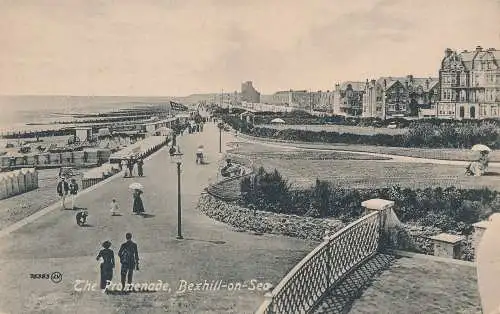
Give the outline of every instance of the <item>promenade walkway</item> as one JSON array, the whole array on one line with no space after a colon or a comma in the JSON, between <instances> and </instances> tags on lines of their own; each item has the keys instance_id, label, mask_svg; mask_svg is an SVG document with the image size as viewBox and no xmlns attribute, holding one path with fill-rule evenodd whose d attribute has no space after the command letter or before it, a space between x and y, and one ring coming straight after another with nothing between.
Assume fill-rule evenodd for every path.
<instances>
[{"instance_id":1,"label":"promenade walkway","mask_svg":"<svg viewBox=\"0 0 500 314\"><path fill-rule=\"evenodd\" d=\"M274 235L257 235L239 232L224 224L214 221L199 213L195 207L200 194L209 183L215 180L220 156L218 152L218 130L214 124L207 124L203 133L187 135L178 139L184 158L182 170L183 233L185 240L177 240L177 188L176 165L172 163L165 147L145 162L145 177L132 179L117 177L89 193L83 193L79 196L78 205L89 209L88 227L77 227L74 212L55 209L29 223L2 235L0 239L0 313L252 313L263 300L264 291L253 291L243 288L239 291L229 291L223 288L218 291L188 291L182 294L176 291L180 281L197 282L220 280L227 284L248 281L254 279L276 285L282 277L317 244L312 242ZM75 280L87 280L98 284L98 264L95 259L103 240L111 240L116 254L126 232L132 232L139 248L141 270L134 274L134 282L168 282L172 289L170 293L165 291L116 295L105 295L98 291L74 292ZM140 182L145 188L143 199L149 217L132 216L132 196L128 186L133 182ZM194 152L199 144L204 144L209 165L200 166L195 164ZM54 283L46 279L31 279L29 274L62 272L62 282ZM113 197L121 204L122 216L111 217L108 205ZM235 139L228 134L224 133L224 144ZM113 281L119 282L119 266L115 270Z\"/></svg>"}]
</instances>

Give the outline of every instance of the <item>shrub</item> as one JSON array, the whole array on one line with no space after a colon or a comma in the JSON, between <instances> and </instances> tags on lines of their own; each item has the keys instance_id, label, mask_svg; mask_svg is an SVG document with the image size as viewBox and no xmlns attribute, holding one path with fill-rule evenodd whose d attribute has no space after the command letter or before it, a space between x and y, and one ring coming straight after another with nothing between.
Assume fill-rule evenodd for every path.
<instances>
[{"instance_id":1,"label":"shrub","mask_svg":"<svg viewBox=\"0 0 500 314\"><path fill-rule=\"evenodd\" d=\"M261 167L253 177L244 179L241 184L244 206L252 205L262 210L288 214L305 215L315 217L333 217L348 222L352 221L360 217L365 212L360 203L366 199L378 198L389 199L395 201L395 211L401 222L436 227L446 232L456 232L469 235L472 231L472 224L487 217L493 212L498 210L500 202L500 196L498 192L487 189L464 190L455 188L430 188L413 190L408 188L404 189L397 186L379 189L356 189L334 188L328 181L316 180L314 187L298 190L291 190L290 186L278 171L267 172Z\"/></svg>"},{"instance_id":2,"label":"shrub","mask_svg":"<svg viewBox=\"0 0 500 314\"><path fill-rule=\"evenodd\" d=\"M296 111L289 113L274 113L266 115L256 115L255 123L268 123L277 116L283 118L289 124L321 124L328 123L365 126L369 125L374 126L387 125L393 121L404 127L409 126L408 132L403 135L392 135L386 134L364 135L323 131L319 132L312 131L288 129L279 131L270 128L256 127L245 120L240 119L239 115L222 114L223 120L237 130L258 137L265 137L293 141L358 144L382 146L405 147L452 148L466 148L479 143L487 145L493 148L500 148L500 137L497 120L475 121L418 120L410 124L406 119L394 119L382 120L374 118L358 118L332 117L320 118L312 116L305 112Z\"/></svg>"}]
</instances>

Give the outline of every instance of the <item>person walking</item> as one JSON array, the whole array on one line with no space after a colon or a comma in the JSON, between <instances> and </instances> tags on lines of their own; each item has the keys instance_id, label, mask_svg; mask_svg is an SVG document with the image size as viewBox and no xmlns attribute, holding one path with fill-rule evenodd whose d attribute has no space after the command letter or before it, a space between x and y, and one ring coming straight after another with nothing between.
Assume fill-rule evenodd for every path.
<instances>
[{"instance_id":1,"label":"person walking","mask_svg":"<svg viewBox=\"0 0 500 314\"><path fill-rule=\"evenodd\" d=\"M173 157L176 152L176 148L175 147L173 143L169 150L169 152L171 160L172 160Z\"/></svg>"},{"instance_id":2,"label":"person walking","mask_svg":"<svg viewBox=\"0 0 500 314\"><path fill-rule=\"evenodd\" d=\"M114 252L110 249L111 245L111 241L105 241L102 245L103 249L97 254L96 260L99 261L102 257L102 262L100 265L100 289L105 290L108 283L112 280L113 274L113 270L115 266Z\"/></svg>"},{"instance_id":3,"label":"person walking","mask_svg":"<svg viewBox=\"0 0 500 314\"><path fill-rule=\"evenodd\" d=\"M201 146L198 146L196 154L196 164L203 164L203 156L204 158L203 151L203 145L199 145Z\"/></svg>"},{"instance_id":4,"label":"person walking","mask_svg":"<svg viewBox=\"0 0 500 314\"><path fill-rule=\"evenodd\" d=\"M126 178L127 176L127 169L128 169L127 165L127 161L124 157L124 159L122 159L120 164L122 172L123 172L123 177Z\"/></svg>"},{"instance_id":5,"label":"person walking","mask_svg":"<svg viewBox=\"0 0 500 314\"><path fill-rule=\"evenodd\" d=\"M118 255L120 257L121 269L121 278L122 290L125 290L125 284L126 278L129 288L132 283L133 275L134 270L139 270L139 258L137 244L132 241L132 233L126 233L126 242L122 244L119 250Z\"/></svg>"},{"instance_id":6,"label":"person walking","mask_svg":"<svg viewBox=\"0 0 500 314\"><path fill-rule=\"evenodd\" d=\"M75 179L73 178L72 177L71 182L69 185L69 191L71 199L71 207L73 210L76 209L75 205L75 201L78 193L79 187Z\"/></svg>"},{"instance_id":7,"label":"person walking","mask_svg":"<svg viewBox=\"0 0 500 314\"><path fill-rule=\"evenodd\" d=\"M132 177L133 177L133 170L135 162L131 156L128 160L128 164L127 165L129 172L129 176Z\"/></svg>"},{"instance_id":8,"label":"person walking","mask_svg":"<svg viewBox=\"0 0 500 314\"><path fill-rule=\"evenodd\" d=\"M65 204L66 197L68 194L69 190L69 186L64 177L61 177L61 178L57 186L57 192L61 199L61 201L62 209L66 209Z\"/></svg>"},{"instance_id":9,"label":"person walking","mask_svg":"<svg viewBox=\"0 0 500 314\"><path fill-rule=\"evenodd\" d=\"M145 210L144 209L143 202L141 196L141 195L143 192L141 190L135 189L133 193L133 213L136 214L140 214L144 213Z\"/></svg>"},{"instance_id":10,"label":"person walking","mask_svg":"<svg viewBox=\"0 0 500 314\"><path fill-rule=\"evenodd\" d=\"M139 158L137 161L137 168L138 176L142 177L143 175L143 167L144 163L142 159L143 158Z\"/></svg>"}]
</instances>

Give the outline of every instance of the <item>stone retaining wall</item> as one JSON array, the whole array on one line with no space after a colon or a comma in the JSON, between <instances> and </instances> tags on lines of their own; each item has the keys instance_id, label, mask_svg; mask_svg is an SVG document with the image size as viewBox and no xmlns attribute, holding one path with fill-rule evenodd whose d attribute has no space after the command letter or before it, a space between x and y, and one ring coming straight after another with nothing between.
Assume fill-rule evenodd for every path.
<instances>
[{"instance_id":1,"label":"stone retaining wall","mask_svg":"<svg viewBox=\"0 0 500 314\"><path fill-rule=\"evenodd\" d=\"M345 224L338 220L326 219L280 214L256 210L252 210L242 207L235 203L231 203L220 200L213 196L205 193L200 198L197 206L200 211L209 217L232 226L239 229L261 233L279 234L304 239L322 241L326 233L333 233L343 228Z\"/></svg>"}]
</instances>

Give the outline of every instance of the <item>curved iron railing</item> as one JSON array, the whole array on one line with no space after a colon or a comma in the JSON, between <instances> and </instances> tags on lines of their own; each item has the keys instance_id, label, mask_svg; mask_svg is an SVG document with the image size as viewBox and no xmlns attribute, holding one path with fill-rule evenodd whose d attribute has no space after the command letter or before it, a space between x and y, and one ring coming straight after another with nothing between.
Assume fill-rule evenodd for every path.
<instances>
[{"instance_id":1,"label":"curved iron railing","mask_svg":"<svg viewBox=\"0 0 500 314\"><path fill-rule=\"evenodd\" d=\"M338 283L355 268L376 254L378 250L383 211L377 211L369 214L355 221L333 235L327 238L292 269L272 291L266 294L266 299L257 310L256 314L273 314L306 313L314 308L326 292Z\"/></svg>"},{"instance_id":2,"label":"curved iron railing","mask_svg":"<svg viewBox=\"0 0 500 314\"><path fill-rule=\"evenodd\" d=\"M227 178L213 184L211 184L205 189L207 193L219 199L226 201L234 201L239 199L239 195L227 195L228 187L228 185L237 184L233 181L238 181L238 183L245 177L250 176L253 172L253 161L249 158L244 157L244 156L232 153L226 153L224 159L229 158L235 163L239 164L250 170L236 176ZM239 183L237 189L239 190Z\"/></svg>"}]
</instances>

